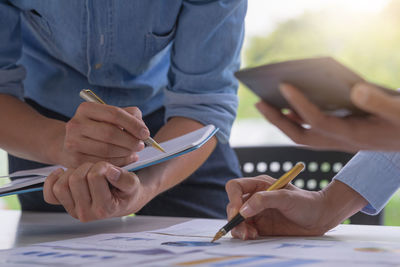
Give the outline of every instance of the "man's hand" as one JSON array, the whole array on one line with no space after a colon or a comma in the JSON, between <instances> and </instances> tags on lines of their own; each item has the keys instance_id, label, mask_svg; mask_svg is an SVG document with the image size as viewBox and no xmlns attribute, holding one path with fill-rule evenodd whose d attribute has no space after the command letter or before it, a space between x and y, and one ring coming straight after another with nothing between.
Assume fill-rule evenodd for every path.
<instances>
[{"instance_id":1,"label":"man's hand","mask_svg":"<svg viewBox=\"0 0 400 267\"><path fill-rule=\"evenodd\" d=\"M84 222L112 217L117 217L127 215L138 211L152 198L137 176L133 173L128 172L122 169L105 162L99 162L95 164L86 162L76 169L69 169L65 171L63 169L59 169L50 174L45 181L43 193L45 201L50 204L59 205L63 205L66 210L71 216Z\"/></svg>"},{"instance_id":2,"label":"man's hand","mask_svg":"<svg viewBox=\"0 0 400 267\"><path fill-rule=\"evenodd\" d=\"M75 115L65 126L65 133L58 136L56 141L59 145L55 147L54 154L57 161L63 166L75 168L85 162L93 162L106 161L117 166L123 166L138 160L136 153L144 148L143 140L148 138L150 134L148 129L142 120L142 115L140 110L135 107L123 108L101 104L84 102L78 108Z\"/></svg>"},{"instance_id":3,"label":"man's hand","mask_svg":"<svg viewBox=\"0 0 400 267\"><path fill-rule=\"evenodd\" d=\"M235 179L227 182L226 189L230 202L227 207L228 219L232 219L238 212L247 219L231 231L233 237L243 239L253 239L263 236L311 236L322 235L330 229L334 227L366 205L367 203L359 194L346 185L338 181L333 181L324 191L314 192L300 189L291 184L288 185L283 189L272 191L264 191L276 180L266 175L256 177Z\"/></svg>"},{"instance_id":4,"label":"man's hand","mask_svg":"<svg viewBox=\"0 0 400 267\"><path fill-rule=\"evenodd\" d=\"M357 84L352 90L351 95L351 99L355 105L372 114L367 116L351 116L344 118L340 118L325 114L315 105L308 100L300 91L291 85L283 84L281 87L281 91L293 109L290 113L285 115L279 110L264 102L260 102L256 104L258 109L271 123L275 125L287 135L295 142L301 144L323 149L334 149L351 152L355 152L359 150L400 150L400 142L398 138L400 134L400 97L390 96L369 84ZM303 127L304 124L309 127Z\"/></svg>"},{"instance_id":5,"label":"man's hand","mask_svg":"<svg viewBox=\"0 0 400 267\"><path fill-rule=\"evenodd\" d=\"M204 162L215 147L217 142L216 138L212 137L207 143L197 150L177 158L139 170L136 175L125 171L106 162L90 163L84 163L77 168L64 171L60 169L52 173L45 181L44 192L45 201L51 204L62 204L69 214L82 221L87 221L126 215L138 211L153 198L184 180L198 168ZM190 119L179 117L175 117L170 119L166 125L162 127L155 137L160 142L185 134L203 127L203 125Z\"/></svg>"}]
</instances>

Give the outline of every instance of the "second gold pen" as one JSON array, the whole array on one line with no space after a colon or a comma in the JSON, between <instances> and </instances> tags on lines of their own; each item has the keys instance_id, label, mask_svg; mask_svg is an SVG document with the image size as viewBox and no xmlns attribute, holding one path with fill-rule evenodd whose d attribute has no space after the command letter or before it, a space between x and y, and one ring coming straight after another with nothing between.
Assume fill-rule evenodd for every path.
<instances>
[{"instance_id":1,"label":"second gold pen","mask_svg":"<svg viewBox=\"0 0 400 267\"><path fill-rule=\"evenodd\" d=\"M284 174L277 180L267 189L264 191L271 191L283 188L284 187L294 179L304 168L305 167L303 163L299 162L290 170ZM235 227L245 220L245 216L244 218L239 212L237 215L233 217L230 221L217 232L211 242L213 242L219 239L230 231Z\"/></svg>"}]
</instances>

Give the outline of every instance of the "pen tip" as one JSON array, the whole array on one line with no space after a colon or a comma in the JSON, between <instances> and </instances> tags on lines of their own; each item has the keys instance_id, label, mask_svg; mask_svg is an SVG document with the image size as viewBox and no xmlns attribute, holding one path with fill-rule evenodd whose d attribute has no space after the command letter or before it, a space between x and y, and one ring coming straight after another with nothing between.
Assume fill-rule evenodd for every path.
<instances>
[{"instance_id":1,"label":"pen tip","mask_svg":"<svg viewBox=\"0 0 400 267\"><path fill-rule=\"evenodd\" d=\"M212 243L218 240L224 235L223 230L222 232L221 230L217 232L211 242Z\"/></svg>"},{"instance_id":2,"label":"pen tip","mask_svg":"<svg viewBox=\"0 0 400 267\"><path fill-rule=\"evenodd\" d=\"M147 145L151 146L160 151L164 153L166 153L166 151L154 140L150 137L148 139L144 141L146 145Z\"/></svg>"},{"instance_id":3,"label":"pen tip","mask_svg":"<svg viewBox=\"0 0 400 267\"><path fill-rule=\"evenodd\" d=\"M157 145L156 144L156 148L161 151L161 152L166 153L166 152L161 146Z\"/></svg>"}]
</instances>

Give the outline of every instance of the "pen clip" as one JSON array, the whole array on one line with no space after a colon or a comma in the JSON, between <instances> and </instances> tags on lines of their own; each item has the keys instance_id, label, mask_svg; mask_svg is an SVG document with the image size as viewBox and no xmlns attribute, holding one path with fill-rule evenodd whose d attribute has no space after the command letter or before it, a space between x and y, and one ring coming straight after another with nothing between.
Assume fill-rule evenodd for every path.
<instances>
[{"instance_id":1,"label":"pen clip","mask_svg":"<svg viewBox=\"0 0 400 267\"><path fill-rule=\"evenodd\" d=\"M83 89L82 91L81 89L80 95L83 99L89 102L95 102L103 104L105 104L105 102L92 91L89 89Z\"/></svg>"}]
</instances>

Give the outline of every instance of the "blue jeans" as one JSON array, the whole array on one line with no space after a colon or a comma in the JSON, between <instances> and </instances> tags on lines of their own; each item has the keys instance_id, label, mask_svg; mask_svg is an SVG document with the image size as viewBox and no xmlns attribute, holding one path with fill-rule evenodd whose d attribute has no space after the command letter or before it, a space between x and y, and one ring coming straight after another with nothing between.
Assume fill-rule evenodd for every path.
<instances>
[{"instance_id":1,"label":"blue jeans","mask_svg":"<svg viewBox=\"0 0 400 267\"><path fill-rule=\"evenodd\" d=\"M225 210L228 200L225 190L225 185L228 180L242 176L241 175L239 164L236 156L229 144L222 144L218 143L215 149L205 163L188 178L178 185L157 196L140 210L137 214L142 215L165 216L193 217L214 218L226 218ZM62 206L48 204L44 201L42 192L32 192L18 195L21 205L22 210L37 211L53 211L66 212ZM10 173L20 170L43 167L47 165L40 163L26 160L9 155L9 169ZM151 133L155 133L163 126L164 109L159 109L143 118ZM43 115L56 119L67 121L68 118L40 106L36 103L30 100L25 100Z\"/></svg>"}]
</instances>

